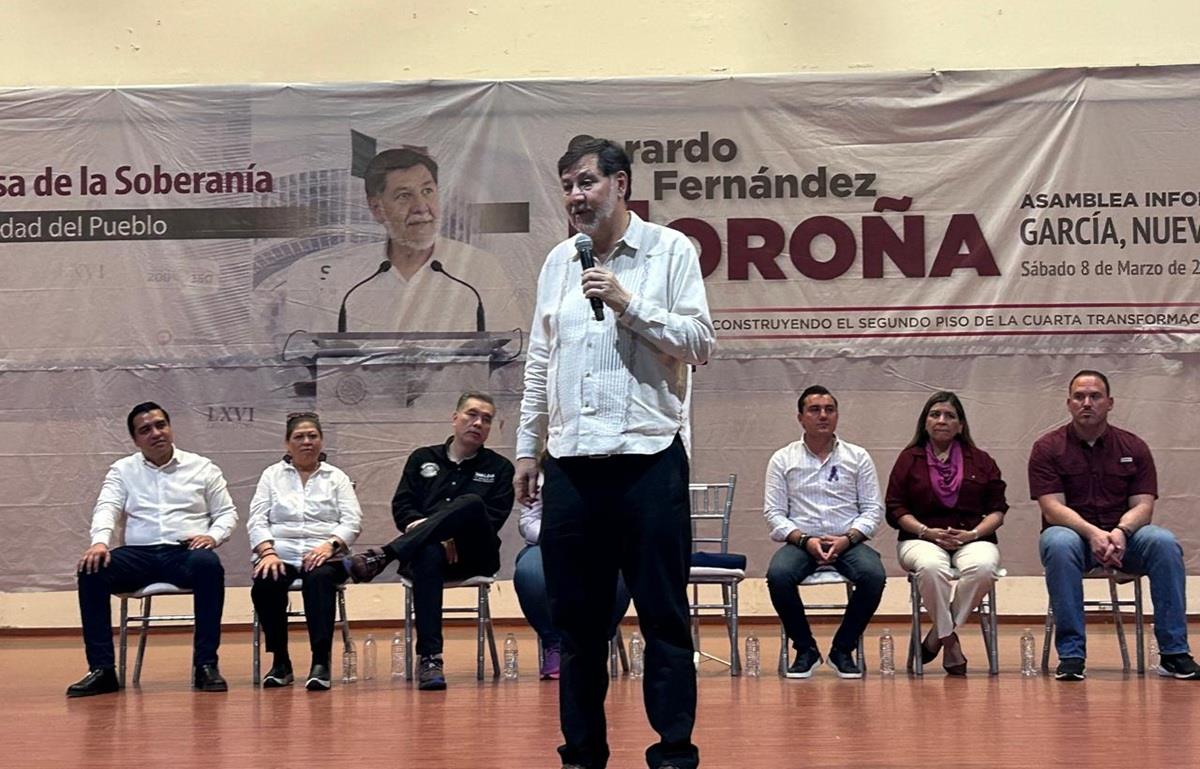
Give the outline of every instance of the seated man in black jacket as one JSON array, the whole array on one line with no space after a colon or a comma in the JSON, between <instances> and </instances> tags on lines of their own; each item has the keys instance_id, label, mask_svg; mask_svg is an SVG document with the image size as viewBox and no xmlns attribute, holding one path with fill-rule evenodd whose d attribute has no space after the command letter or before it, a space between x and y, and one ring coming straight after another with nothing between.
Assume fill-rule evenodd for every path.
<instances>
[{"instance_id":1,"label":"seated man in black jacket","mask_svg":"<svg viewBox=\"0 0 1200 769\"><path fill-rule=\"evenodd\" d=\"M443 639L441 627L444 583L479 575L491 575L500 569L498 533L513 509L513 465L508 459L484 447L495 415L495 401L487 394L467 391L460 397L452 417L454 435L443 444L419 448L410 455L392 501L392 515L402 535L381 548L345 559L346 570L355 582L372 581L391 561L399 561L401 571L412 579L419 665L419 689L438 690L446 688L442 659Z\"/></svg>"}]
</instances>

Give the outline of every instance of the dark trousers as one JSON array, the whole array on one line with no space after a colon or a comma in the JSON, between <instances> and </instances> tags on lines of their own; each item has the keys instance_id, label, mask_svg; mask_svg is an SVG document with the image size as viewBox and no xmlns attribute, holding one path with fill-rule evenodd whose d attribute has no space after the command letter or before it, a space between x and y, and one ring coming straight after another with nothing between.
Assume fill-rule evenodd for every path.
<instances>
[{"instance_id":1,"label":"dark trousers","mask_svg":"<svg viewBox=\"0 0 1200 769\"><path fill-rule=\"evenodd\" d=\"M193 665L217 664L224 596L224 571L220 559L213 550L200 549L190 550L184 545L121 546L110 551L111 563L92 574L80 572L77 576L83 636L89 669L115 667L111 615L111 595L132 592L155 582L169 582L179 587L192 590L195 615Z\"/></svg>"},{"instance_id":2,"label":"dark trousers","mask_svg":"<svg viewBox=\"0 0 1200 769\"><path fill-rule=\"evenodd\" d=\"M668 449L653 455L619 455L603 459L547 457L544 464L542 552L552 617L561 635L560 719L565 742L559 749L563 763L598 769L605 767L609 756L604 705L608 684L607 645L619 571L631 593L645 641L644 701L651 726L661 738L645 752L649 767L669 764L680 769L692 769L698 765L698 750L691 740L696 708L696 680L686 592L691 550L690 502L688 488L689 461L678 437Z\"/></svg>"},{"instance_id":3,"label":"dark trousers","mask_svg":"<svg viewBox=\"0 0 1200 769\"><path fill-rule=\"evenodd\" d=\"M289 587L296 578L301 579L301 590L313 664L330 665L337 588L348 577L341 560L325 563L311 571L303 571L289 564L284 564L285 574L277 579L263 576L254 580L251 590L251 597L263 631L268 652L278 655L287 653L287 612Z\"/></svg>"},{"instance_id":4,"label":"dark trousers","mask_svg":"<svg viewBox=\"0 0 1200 769\"><path fill-rule=\"evenodd\" d=\"M485 505L479 495L467 494L453 500L413 529L384 546L383 550L399 561L401 572L412 580L415 621L417 632L416 653L422 656L439 654L443 651L442 617L444 583L474 576L495 574L499 569L499 538L492 529ZM453 565L449 563L442 541L454 539L458 560Z\"/></svg>"},{"instance_id":5,"label":"dark trousers","mask_svg":"<svg viewBox=\"0 0 1200 769\"><path fill-rule=\"evenodd\" d=\"M855 585L842 622L833 639L833 648L853 652L882 598L886 576L878 553L863 543L844 551L832 564L835 569ZM804 549L788 544L778 550L770 562L767 573L767 582L771 601L797 651L816 647L816 643L812 635L798 588L800 582L815 572L820 564Z\"/></svg>"}]
</instances>

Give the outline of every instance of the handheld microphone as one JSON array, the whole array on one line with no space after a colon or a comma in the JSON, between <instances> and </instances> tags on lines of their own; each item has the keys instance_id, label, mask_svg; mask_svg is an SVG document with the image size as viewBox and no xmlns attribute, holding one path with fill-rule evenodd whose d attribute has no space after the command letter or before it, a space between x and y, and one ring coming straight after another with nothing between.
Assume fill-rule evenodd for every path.
<instances>
[{"instance_id":1,"label":"handheld microphone","mask_svg":"<svg viewBox=\"0 0 1200 769\"><path fill-rule=\"evenodd\" d=\"M337 331L344 334L347 330L347 301L353 291L359 287L372 280L379 275L384 273L391 269L392 263L388 260L383 260L373 274L363 280L357 283L347 291L342 300L339 310Z\"/></svg>"},{"instance_id":2,"label":"handheld microphone","mask_svg":"<svg viewBox=\"0 0 1200 769\"><path fill-rule=\"evenodd\" d=\"M593 249L593 242L591 238L585 234L580 233L575 240L575 244L580 258L581 268L583 270L592 269L595 265L595 261ZM601 321L604 319L603 304L599 298L591 297L590 301L594 314L596 320Z\"/></svg>"},{"instance_id":3,"label":"handheld microphone","mask_svg":"<svg viewBox=\"0 0 1200 769\"><path fill-rule=\"evenodd\" d=\"M466 287L472 291L475 295L477 300L476 317L476 331L481 332L486 331L485 315L484 306L479 292L470 284L452 275L445 270L443 264L438 260L435 259L430 262L430 269L443 275L449 279Z\"/></svg>"}]
</instances>

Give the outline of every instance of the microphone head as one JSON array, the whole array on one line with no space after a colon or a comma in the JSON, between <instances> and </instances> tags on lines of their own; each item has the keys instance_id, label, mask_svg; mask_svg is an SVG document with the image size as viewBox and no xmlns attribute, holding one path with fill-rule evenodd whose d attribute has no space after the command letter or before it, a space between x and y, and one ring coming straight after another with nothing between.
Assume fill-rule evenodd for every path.
<instances>
[{"instance_id":1,"label":"microphone head","mask_svg":"<svg viewBox=\"0 0 1200 769\"><path fill-rule=\"evenodd\" d=\"M436 272L442 273L444 270L442 263L439 260L435 259L430 262L430 269Z\"/></svg>"},{"instance_id":2,"label":"microphone head","mask_svg":"<svg viewBox=\"0 0 1200 769\"><path fill-rule=\"evenodd\" d=\"M386 272L390 270L392 266L392 262L389 260L383 260L379 266L377 270L377 274L381 274Z\"/></svg>"},{"instance_id":3,"label":"microphone head","mask_svg":"<svg viewBox=\"0 0 1200 769\"><path fill-rule=\"evenodd\" d=\"M587 234L579 233L575 239L575 245L578 251L587 250L591 250L593 247L593 241Z\"/></svg>"}]
</instances>

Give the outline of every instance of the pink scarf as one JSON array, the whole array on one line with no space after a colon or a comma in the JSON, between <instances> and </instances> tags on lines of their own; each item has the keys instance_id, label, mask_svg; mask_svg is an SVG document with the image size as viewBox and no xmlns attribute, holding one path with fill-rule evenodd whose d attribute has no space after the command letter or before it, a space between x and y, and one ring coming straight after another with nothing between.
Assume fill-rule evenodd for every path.
<instances>
[{"instance_id":1,"label":"pink scarf","mask_svg":"<svg viewBox=\"0 0 1200 769\"><path fill-rule=\"evenodd\" d=\"M926 455L931 484L935 494L939 500L945 507L952 509L956 506L964 471L962 451L959 441L954 440L951 445L950 451L946 461L941 461L937 459L932 442L926 443Z\"/></svg>"}]
</instances>

